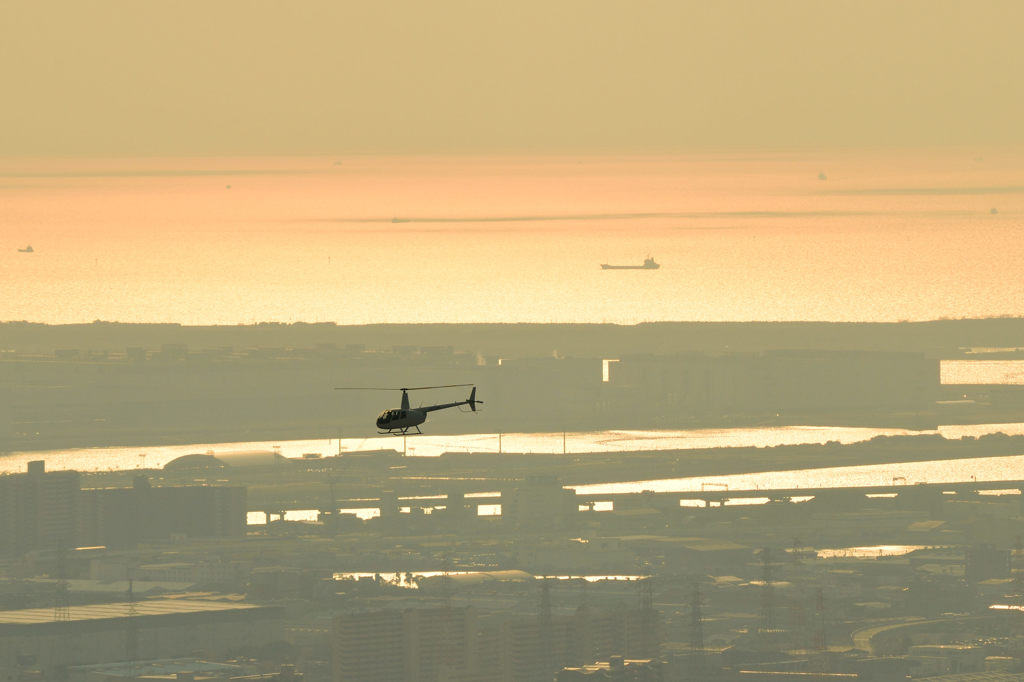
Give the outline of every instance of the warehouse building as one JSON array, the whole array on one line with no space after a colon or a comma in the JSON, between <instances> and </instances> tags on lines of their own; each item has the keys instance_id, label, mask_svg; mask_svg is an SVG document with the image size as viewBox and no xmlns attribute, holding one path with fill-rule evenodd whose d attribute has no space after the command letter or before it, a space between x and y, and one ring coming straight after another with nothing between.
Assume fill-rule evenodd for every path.
<instances>
[{"instance_id":1,"label":"warehouse building","mask_svg":"<svg viewBox=\"0 0 1024 682\"><path fill-rule=\"evenodd\" d=\"M39 670L49 679L68 666L201 655L210 658L227 658L235 651L269 644L284 640L284 610L279 607L266 607L250 604L192 600L166 599L76 606L0 611L0 674L5 679L20 679L26 670Z\"/></svg>"}]
</instances>

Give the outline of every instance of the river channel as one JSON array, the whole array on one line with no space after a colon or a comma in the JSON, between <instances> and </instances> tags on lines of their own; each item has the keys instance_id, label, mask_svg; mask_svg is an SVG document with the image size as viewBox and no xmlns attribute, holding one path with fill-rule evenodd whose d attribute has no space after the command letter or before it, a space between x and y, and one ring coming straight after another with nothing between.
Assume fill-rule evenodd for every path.
<instances>
[{"instance_id":1,"label":"river channel","mask_svg":"<svg viewBox=\"0 0 1024 682\"><path fill-rule=\"evenodd\" d=\"M310 453L325 457L365 451L392 450L412 456L438 456L445 452L493 452L584 455L588 453L628 452L745 447L766 447L833 442L851 444L882 436L938 434L949 440L991 434L1024 435L1024 423L996 424L944 425L935 430L920 431L892 428L805 426L681 430L617 431L554 433L471 434L464 435L354 438L278 441L204 443L180 445L69 449L13 452L0 457L0 474L24 472L29 461L44 460L47 470L74 470L87 472L161 468L169 461L187 454L212 454L242 451L275 451L286 457L299 458Z\"/></svg>"}]
</instances>

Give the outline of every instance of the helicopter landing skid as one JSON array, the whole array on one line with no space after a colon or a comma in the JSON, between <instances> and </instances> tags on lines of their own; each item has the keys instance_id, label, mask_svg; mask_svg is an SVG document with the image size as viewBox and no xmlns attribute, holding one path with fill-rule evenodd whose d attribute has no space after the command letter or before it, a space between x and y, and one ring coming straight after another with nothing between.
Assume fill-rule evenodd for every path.
<instances>
[{"instance_id":1,"label":"helicopter landing skid","mask_svg":"<svg viewBox=\"0 0 1024 682\"><path fill-rule=\"evenodd\" d=\"M419 428L419 426L415 426L411 427L406 427L398 429L378 430L378 433L382 435L413 435L418 434L422 435L422 432ZM410 434L409 429L412 428L416 428L415 434Z\"/></svg>"}]
</instances>

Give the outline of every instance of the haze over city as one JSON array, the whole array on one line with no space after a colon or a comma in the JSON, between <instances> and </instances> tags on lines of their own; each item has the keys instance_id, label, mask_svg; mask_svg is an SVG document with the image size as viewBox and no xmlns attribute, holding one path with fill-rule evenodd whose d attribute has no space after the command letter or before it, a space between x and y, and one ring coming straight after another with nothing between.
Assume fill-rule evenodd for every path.
<instances>
[{"instance_id":1,"label":"haze over city","mask_svg":"<svg viewBox=\"0 0 1024 682\"><path fill-rule=\"evenodd\" d=\"M606 0L479 2L448 0L426 4L399 1L359 4L311 0L296 8L273 2L136 2L114 0L91 6L53 2L5 5L1 24L6 105L0 113L4 154L113 156L513 153L656 153L729 150L994 145L1000 148L1024 142L1019 123L1024 105L1018 76L1024 65L1016 34L1024 9L1013 0L820 2L809 0L623 3Z\"/></svg>"},{"instance_id":2,"label":"haze over city","mask_svg":"<svg viewBox=\"0 0 1024 682\"><path fill-rule=\"evenodd\" d=\"M1024 679L1024 279L1024 167L1023 4L997 1L489 2L56 1L0 6L0 615L0 674L7 680L349 682L851 679L1009 682Z\"/></svg>"}]
</instances>

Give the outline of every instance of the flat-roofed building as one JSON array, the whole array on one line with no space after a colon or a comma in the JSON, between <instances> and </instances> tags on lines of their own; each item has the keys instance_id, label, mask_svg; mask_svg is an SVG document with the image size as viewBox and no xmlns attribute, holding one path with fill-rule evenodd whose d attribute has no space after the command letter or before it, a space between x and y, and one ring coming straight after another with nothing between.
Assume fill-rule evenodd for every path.
<instances>
[{"instance_id":1,"label":"flat-roofed building","mask_svg":"<svg viewBox=\"0 0 1024 682\"><path fill-rule=\"evenodd\" d=\"M333 625L334 682L480 682L505 679L484 674L482 666L496 672L495 661L482 661L487 652L479 651L478 611L471 607L439 607L397 610L395 609L338 616Z\"/></svg>"},{"instance_id":2,"label":"flat-roofed building","mask_svg":"<svg viewBox=\"0 0 1024 682\"><path fill-rule=\"evenodd\" d=\"M631 658L640 658L632 651L657 650L660 625L656 612L645 614L631 608L610 612L584 607L571 614L534 613L484 610L469 606L436 606L401 610L397 608L341 615L334 619L332 631L334 682L550 682L563 666L594 660L589 654L607 657L619 652ZM645 624L643 615L652 616Z\"/></svg>"},{"instance_id":3,"label":"flat-roofed building","mask_svg":"<svg viewBox=\"0 0 1024 682\"><path fill-rule=\"evenodd\" d=\"M530 475L525 480L507 488L501 492L501 505L502 517L505 522L520 530L537 531L541 530L560 531L572 526L578 517L575 491L564 489L557 477L544 475Z\"/></svg>"},{"instance_id":4,"label":"flat-roofed building","mask_svg":"<svg viewBox=\"0 0 1024 682\"><path fill-rule=\"evenodd\" d=\"M140 541L166 539L176 534L191 537L244 537L246 530L246 489L242 486L151 486L144 477L138 477L132 488L82 490L79 497L79 528L78 539L80 544L114 547L131 547Z\"/></svg>"},{"instance_id":5,"label":"flat-roofed building","mask_svg":"<svg viewBox=\"0 0 1024 682\"><path fill-rule=\"evenodd\" d=\"M102 663L135 659L140 660L200 655L216 658L227 657L234 651L273 643L284 640L284 608L212 601L165 599L72 606L60 611L50 608L42 608L0 611L0 674L5 679L17 679L20 668L28 664L49 676L66 666Z\"/></svg>"}]
</instances>

